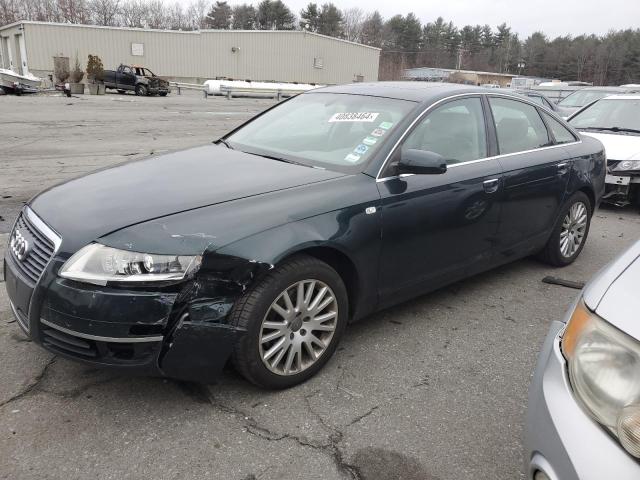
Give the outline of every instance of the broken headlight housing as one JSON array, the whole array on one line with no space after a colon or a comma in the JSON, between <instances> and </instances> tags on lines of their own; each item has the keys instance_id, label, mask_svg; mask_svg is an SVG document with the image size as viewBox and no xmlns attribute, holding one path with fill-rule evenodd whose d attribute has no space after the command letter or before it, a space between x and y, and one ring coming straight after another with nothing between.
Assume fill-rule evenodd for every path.
<instances>
[{"instance_id":1,"label":"broken headlight housing","mask_svg":"<svg viewBox=\"0 0 640 480\"><path fill-rule=\"evenodd\" d=\"M59 273L61 277L92 284L105 285L109 282L125 282L132 283L137 282L176 281L184 279L194 273L201 266L202 256L166 255L151 254L117 249L100 244L94 243L84 247L72 256L62 267Z\"/></svg>"},{"instance_id":2,"label":"broken headlight housing","mask_svg":"<svg viewBox=\"0 0 640 480\"><path fill-rule=\"evenodd\" d=\"M640 170L640 160L626 160L618 162L612 169L611 172L627 172Z\"/></svg>"},{"instance_id":3,"label":"broken headlight housing","mask_svg":"<svg viewBox=\"0 0 640 480\"><path fill-rule=\"evenodd\" d=\"M562 344L562 351L568 362L568 372L574 394L589 414L617 438L625 449L636 458L640 458L640 342L629 336L592 312L580 301L577 305L563 335Z\"/></svg>"}]
</instances>

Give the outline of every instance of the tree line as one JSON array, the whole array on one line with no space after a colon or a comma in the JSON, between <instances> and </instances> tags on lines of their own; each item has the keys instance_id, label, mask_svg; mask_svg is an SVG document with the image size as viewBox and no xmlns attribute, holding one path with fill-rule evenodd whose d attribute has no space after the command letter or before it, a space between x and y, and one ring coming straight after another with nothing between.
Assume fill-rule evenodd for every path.
<instances>
[{"instance_id":1,"label":"tree line","mask_svg":"<svg viewBox=\"0 0 640 480\"><path fill-rule=\"evenodd\" d=\"M0 26L22 20L177 30L224 29L249 30L305 30L381 48L380 79L399 79L404 69L419 66L480 70L592 82L597 85L640 83L640 29L611 31L605 35L560 36L551 40L542 32L536 32L523 40L505 23L494 27L487 25L468 25L460 27L440 17L431 22L424 23L412 13L383 18L378 11L366 12L360 8L339 9L334 3L310 3L296 14L280 0L262 0L254 6L248 3L232 5L225 1L195 0L185 8L178 3L168 4L160 0L0 0Z\"/></svg>"}]
</instances>

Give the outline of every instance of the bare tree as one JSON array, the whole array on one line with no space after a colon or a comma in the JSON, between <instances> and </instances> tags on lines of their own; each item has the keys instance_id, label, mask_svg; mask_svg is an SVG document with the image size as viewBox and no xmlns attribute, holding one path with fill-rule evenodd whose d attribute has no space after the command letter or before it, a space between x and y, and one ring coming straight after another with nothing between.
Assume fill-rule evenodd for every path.
<instances>
[{"instance_id":1,"label":"bare tree","mask_svg":"<svg viewBox=\"0 0 640 480\"><path fill-rule=\"evenodd\" d=\"M142 28L146 22L148 15L148 5L141 0L127 0L122 6L120 10L121 18L121 25L128 27L133 27Z\"/></svg>"},{"instance_id":2,"label":"bare tree","mask_svg":"<svg viewBox=\"0 0 640 480\"><path fill-rule=\"evenodd\" d=\"M188 25L186 16L182 9L181 5L177 1L173 6L169 7L167 13L169 28L173 30L188 30Z\"/></svg>"},{"instance_id":3,"label":"bare tree","mask_svg":"<svg viewBox=\"0 0 640 480\"><path fill-rule=\"evenodd\" d=\"M170 23L167 10L162 0L150 0L145 4L146 6L144 21L146 27L154 29L166 29L170 28Z\"/></svg>"},{"instance_id":4,"label":"bare tree","mask_svg":"<svg viewBox=\"0 0 640 480\"><path fill-rule=\"evenodd\" d=\"M93 24L107 26L117 26L119 22L118 16L120 5L120 0L89 0L88 6Z\"/></svg>"},{"instance_id":5,"label":"bare tree","mask_svg":"<svg viewBox=\"0 0 640 480\"><path fill-rule=\"evenodd\" d=\"M86 0L57 0L57 6L61 15L62 21L75 24L88 24L90 21L90 14Z\"/></svg>"},{"instance_id":6,"label":"bare tree","mask_svg":"<svg viewBox=\"0 0 640 480\"><path fill-rule=\"evenodd\" d=\"M365 12L361 9L357 7L342 10L343 22L343 30L345 39L355 42L360 41L361 36L365 19Z\"/></svg>"},{"instance_id":7,"label":"bare tree","mask_svg":"<svg viewBox=\"0 0 640 480\"><path fill-rule=\"evenodd\" d=\"M205 28L205 24L207 8L207 4L206 0L198 0L191 3L186 11L187 22L190 29L196 30Z\"/></svg>"}]
</instances>

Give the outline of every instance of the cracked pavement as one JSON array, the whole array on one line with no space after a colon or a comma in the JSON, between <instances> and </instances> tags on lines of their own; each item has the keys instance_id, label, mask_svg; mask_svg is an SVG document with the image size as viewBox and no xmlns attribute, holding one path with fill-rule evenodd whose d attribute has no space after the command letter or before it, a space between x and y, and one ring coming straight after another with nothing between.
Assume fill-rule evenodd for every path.
<instances>
[{"instance_id":1,"label":"cracked pavement","mask_svg":"<svg viewBox=\"0 0 640 480\"><path fill-rule=\"evenodd\" d=\"M4 288L0 280L0 447L0 478L13 479L185 479L220 478L245 480L296 479L429 480L522 477L522 431L530 375L550 321L560 317L578 291L540 281L547 275L583 282L640 235L640 217L635 209L606 208L596 211L588 243L577 263L559 271L528 259L488 272L383 312L350 326L336 355L317 376L297 388L276 392L258 390L228 368L218 385L206 386L157 378L131 377L75 363L52 355L27 340L13 320ZM0 98L2 137L0 143L0 251L4 249L11 224L24 201L41 189L75 175L154 152L183 148L208 142L246 118L274 103L270 100L203 98L197 94L152 98L115 95L82 98L10 96Z\"/></svg>"}]
</instances>

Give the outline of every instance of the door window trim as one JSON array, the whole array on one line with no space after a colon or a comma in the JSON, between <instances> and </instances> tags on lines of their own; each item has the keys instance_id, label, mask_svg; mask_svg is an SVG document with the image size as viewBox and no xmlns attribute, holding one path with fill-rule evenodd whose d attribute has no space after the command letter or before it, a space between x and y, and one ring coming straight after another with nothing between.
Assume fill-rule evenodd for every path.
<instances>
[{"instance_id":1,"label":"door window trim","mask_svg":"<svg viewBox=\"0 0 640 480\"><path fill-rule=\"evenodd\" d=\"M476 92L470 92L468 93L458 94L443 98L433 103L424 109L412 122L405 130L385 158L376 176L376 182L384 182L391 179L413 176L415 174L408 174L392 175L384 177L379 177L387 166L388 162L407 135L422 118L433 109L449 100L464 97L470 97L477 96L484 97L488 103L489 97L498 97L510 99L528 104L538 109L537 105L531 101L524 99L520 99L508 94ZM458 163L448 166L448 169L481 162L546 150L574 145L582 143L582 139L576 133L570 125L568 128L578 140L574 142L560 144L556 144L523 151L491 156L481 159ZM557 118L554 112L549 112L553 118ZM543 122L544 122L542 115L538 112Z\"/></svg>"}]
</instances>

